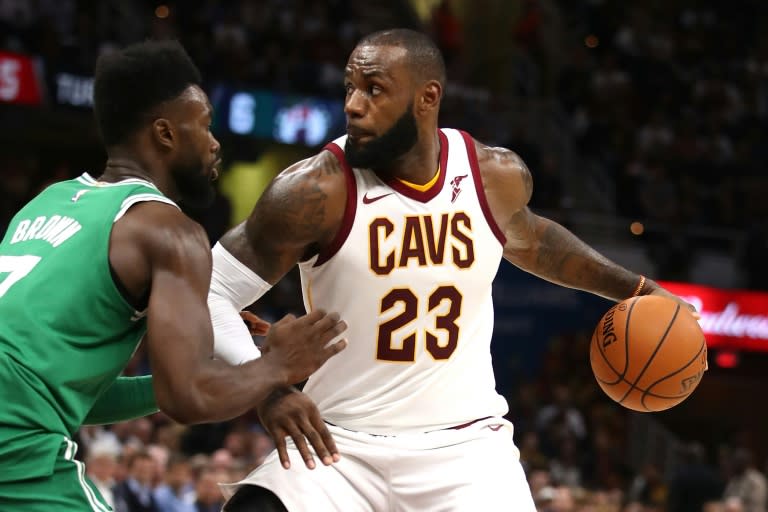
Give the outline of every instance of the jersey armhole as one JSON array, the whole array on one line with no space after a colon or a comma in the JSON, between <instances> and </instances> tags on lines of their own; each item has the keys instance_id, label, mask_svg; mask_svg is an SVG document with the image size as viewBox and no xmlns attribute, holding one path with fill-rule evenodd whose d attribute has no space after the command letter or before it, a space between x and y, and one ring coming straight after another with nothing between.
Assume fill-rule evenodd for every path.
<instances>
[{"instance_id":1,"label":"jersey armhole","mask_svg":"<svg viewBox=\"0 0 768 512\"><path fill-rule=\"evenodd\" d=\"M176 203L164 196L158 194L148 193L142 193L129 196L123 202L112 223L116 222L124 216L127 211L134 205L141 202L154 201L165 203L180 209Z\"/></svg>"},{"instance_id":2,"label":"jersey armhole","mask_svg":"<svg viewBox=\"0 0 768 512\"><path fill-rule=\"evenodd\" d=\"M108 264L111 277L116 288L127 304L134 308L136 313L140 315L145 312L148 307L150 292L150 288L148 288L143 296L136 302L132 299L127 291L127 287L123 284L109 260ZM126 198L121 205L120 209L113 220L113 224L123 217L132 206L142 202L155 201L169 204L180 209L176 203L162 195L150 193L134 194Z\"/></svg>"},{"instance_id":3,"label":"jersey armhole","mask_svg":"<svg viewBox=\"0 0 768 512\"><path fill-rule=\"evenodd\" d=\"M318 256L313 266L317 267L328 261L333 256L338 252L348 237L354 221L357 203L357 188L353 170L349 165L345 158L343 150L336 143L329 143L324 148L332 153L338 160L344 172L347 196L344 212L341 225L336 235L330 244L319 252Z\"/></svg>"},{"instance_id":4,"label":"jersey armhole","mask_svg":"<svg viewBox=\"0 0 768 512\"><path fill-rule=\"evenodd\" d=\"M506 237L498 225L491 212L487 200L483 185L482 178L480 171L476 148L472 138L466 131L459 131L464 140L466 147L474 184L480 206L489 227L503 248L506 244Z\"/></svg>"}]
</instances>

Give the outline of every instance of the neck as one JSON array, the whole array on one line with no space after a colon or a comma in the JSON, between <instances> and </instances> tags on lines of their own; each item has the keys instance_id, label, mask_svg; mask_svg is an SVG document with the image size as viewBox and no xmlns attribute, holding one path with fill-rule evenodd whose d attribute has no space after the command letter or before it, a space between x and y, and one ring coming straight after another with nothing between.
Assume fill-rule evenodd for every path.
<instances>
[{"instance_id":1,"label":"neck","mask_svg":"<svg viewBox=\"0 0 768 512\"><path fill-rule=\"evenodd\" d=\"M439 165L440 147L440 141L436 127L434 130L420 133L419 141L413 148L394 163L391 169L391 176L419 185L427 184L434 176Z\"/></svg>"},{"instance_id":2,"label":"neck","mask_svg":"<svg viewBox=\"0 0 768 512\"><path fill-rule=\"evenodd\" d=\"M116 157L118 158L108 158L104 171L101 176L99 181L112 182L116 182L130 178L139 178L150 182L155 183L157 180L150 171L146 170L140 163L134 160Z\"/></svg>"},{"instance_id":3,"label":"neck","mask_svg":"<svg viewBox=\"0 0 768 512\"><path fill-rule=\"evenodd\" d=\"M160 170L157 159L148 157L135 152L120 148L110 148L104 170L98 180L112 183L131 178L138 178L152 183L169 198L174 199L175 193L167 174Z\"/></svg>"}]
</instances>

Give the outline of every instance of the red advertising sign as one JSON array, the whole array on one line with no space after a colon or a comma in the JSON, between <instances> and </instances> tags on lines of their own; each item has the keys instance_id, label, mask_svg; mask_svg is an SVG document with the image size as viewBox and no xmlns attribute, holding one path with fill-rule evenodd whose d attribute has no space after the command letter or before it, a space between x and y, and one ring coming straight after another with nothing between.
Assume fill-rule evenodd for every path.
<instances>
[{"instance_id":1,"label":"red advertising sign","mask_svg":"<svg viewBox=\"0 0 768 512\"><path fill-rule=\"evenodd\" d=\"M34 62L30 57L18 54L0 51L0 102L37 105L41 103L41 90L35 72Z\"/></svg>"},{"instance_id":2,"label":"red advertising sign","mask_svg":"<svg viewBox=\"0 0 768 512\"><path fill-rule=\"evenodd\" d=\"M768 293L737 290L726 290L703 286L672 282L661 282L662 286L693 304L701 315L700 322L710 348L726 348L759 351L768 351Z\"/></svg>"}]
</instances>

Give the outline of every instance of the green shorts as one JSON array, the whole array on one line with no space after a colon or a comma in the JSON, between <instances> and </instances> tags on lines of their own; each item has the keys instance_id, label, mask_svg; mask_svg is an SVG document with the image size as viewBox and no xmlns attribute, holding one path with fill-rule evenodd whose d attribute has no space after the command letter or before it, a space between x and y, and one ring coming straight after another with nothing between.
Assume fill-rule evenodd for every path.
<instances>
[{"instance_id":1,"label":"green shorts","mask_svg":"<svg viewBox=\"0 0 768 512\"><path fill-rule=\"evenodd\" d=\"M43 477L11 482L0 482L0 511L29 512L109 512L113 510L105 501L93 484L85 475L85 468L83 462L73 459L77 449L76 443L64 437L62 445L58 453L52 474Z\"/></svg>"}]
</instances>

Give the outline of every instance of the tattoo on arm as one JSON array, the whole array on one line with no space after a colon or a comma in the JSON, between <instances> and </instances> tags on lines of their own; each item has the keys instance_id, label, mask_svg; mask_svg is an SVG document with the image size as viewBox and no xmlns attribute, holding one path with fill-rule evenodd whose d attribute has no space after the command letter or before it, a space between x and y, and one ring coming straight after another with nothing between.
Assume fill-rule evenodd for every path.
<instances>
[{"instance_id":1,"label":"tattoo on arm","mask_svg":"<svg viewBox=\"0 0 768 512\"><path fill-rule=\"evenodd\" d=\"M317 235L317 230L325 218L325 203L328 196L314 180L308 179L298 189L283 196L282 201L280 231L277 236L289 236L293 240L309 241Z\"/></svg>"},{"instance_id":2,"label":"tattoo on arm","mask_svg":"<svg viewBox=\"0 0 768 512\"><path fill-rule=\"evenodd\" d=\"M536 242L529 245L527 250L517 250L508 244L505 250L505 256L509 261L523 269L556 284L586 291L614 300L622 300L630 296L637 284L638 276L611 261L582 241L567 229L555 222L529 213L533 217L531 234Z\"/></svg>"},{"instance_id":3,"label":"tattoo on arm","mask_svg":"<svg viewBox=\"0 0 768 512\"><path fill-rule=\"evenodd\" d=\"M340 178L335 176L329 179L328 175L339 174L334 169L341 169L339 165L335 165L331 162L300 168L278 177L274 180L259 200L246 224L246 233L248 249L255 263L251 266L265 279L271 282L276 282L298 261L315 253L323 242L325 237L332 226L328 225L335 210L328 192L334 189L332 182Z\"/></svg>"},{"instance_id":4,"label":"tattoo on arm","mask_svg":"<svg viewBox=\"0 0 768 512\"><path fill-rule=\"evenodd\" d=\"M584 279L585 264L590 259L601 260L600 256L573 236L556 223L548 223L541 235L539 249L536 259L536 267L539 272L559 281L580 281ZM591 256L597 258L588 258Z\"/></svg>"}]
</instances>

